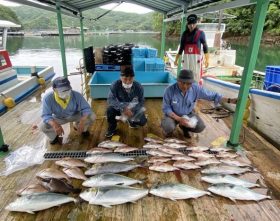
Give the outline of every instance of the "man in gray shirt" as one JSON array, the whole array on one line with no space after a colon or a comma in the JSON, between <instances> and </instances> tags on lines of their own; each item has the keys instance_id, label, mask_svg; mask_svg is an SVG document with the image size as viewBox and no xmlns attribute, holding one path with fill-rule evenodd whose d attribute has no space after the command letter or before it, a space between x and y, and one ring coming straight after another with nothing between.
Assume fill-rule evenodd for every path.
<instances>
[{"instance_id":1,"label":"man in gray shirt","mask_svg":"<svg viewBox=\"0 0 280 221\"><path fill-rule=\"evenodd\" d=\"M121 73L120 79L116 81L111 84L107 102L108 104L107 112L108 130L105 136L109 138L113 136L116 132L117 122L116 117L128 122L130 128L136 128L139 126L143 126L146 124L147 120L144 113L144 91L142 85L136 81L134 81L134 72L132 68L129 67L124 69Z\"/></svg>"}]
</instances>

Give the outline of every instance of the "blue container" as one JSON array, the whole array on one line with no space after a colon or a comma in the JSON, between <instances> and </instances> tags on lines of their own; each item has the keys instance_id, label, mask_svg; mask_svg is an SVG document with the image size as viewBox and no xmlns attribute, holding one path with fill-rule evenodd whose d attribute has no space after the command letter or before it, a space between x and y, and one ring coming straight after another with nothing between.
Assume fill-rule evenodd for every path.
<instances>
[{"instance_id":1,"label":"blue container","mask_svg":"<svg viewBox=\"0 0 280 221\"><path fill-rule=\"evenodd\" d=\"M158 50L154 48L148 48L146 52L147 52L146 57L149 58L156 58L157 56Z\"/></svg>"},{"instance_id":2,"label":"blue container","mask_svg":"<svg viewBox=\"0 0 280 221\"><path fill-rule=\"evenodd\" d=\"M139 71L135 73L135 80L141 83L144 89L144 97L162 97L164 93L165 88L171 84L176 82L176 79L168 72L143 72ZM96 99L101 98L108 98L109 88L112 82L120 78L120 72L105 72L95 71L89 83L91 97Z\"/></svg>"},{"instance_id":3,"label":"blue container","mask_svg":"<svg viewBox=\"0 0 280 221\"><path fill-rule=\"evenodd\" d=\"M158 71L163 72L164 70L165 65L163 60L159 58L146 58L145 61L145 71Z\"/></svg>"},{"instance_id":4,"label":"blue container","mask_svg":"<svg viewBox=\"0 0 280 221\"><path fill-rule=\"evenodd\" d=\"M147 48L132 48L132 57L135 58L145 58L147 53Z\"/></svg>"},{"instance_id":5,"label":"blue container","mask_svg":"<svg viewBox=\"0 0 280 221\"><path fill-rule=\"evenodd\" d=\"M95 66L95 70L98 71L120 71L120 65L112 65L100 64L96 64Z\"/></svg>"},{"instance_id":6,"label":"blue container","mask_svg":"<svg viewBox=\"0 0 280 221\"><path fill-rule=\"evenodd\" d=\"M275 83L280 84L280 66L268 66L266 67L265 76L265 82L271 83Z\"/></svg>"},{"instance_id":7,"label":"blue container","mask_svg":"<svg viewBox=\"0 0 280 221\"><path fill-rule=\"evenodd\" d=\"M133 70L136 71L145 71L145 58L133 58L132 61Z\"/></svg>"},{"instance_id":8,"label":"blue container","mask_svg":"<svg viewBox=\"0 0 280 221\"><path fill-rule=\"evenodd\" d=\"M278 83L274 83L265 81L264 84L264 90L275 92L276 92L280 93L280 84Z\"/></svg>"}]
</instances>

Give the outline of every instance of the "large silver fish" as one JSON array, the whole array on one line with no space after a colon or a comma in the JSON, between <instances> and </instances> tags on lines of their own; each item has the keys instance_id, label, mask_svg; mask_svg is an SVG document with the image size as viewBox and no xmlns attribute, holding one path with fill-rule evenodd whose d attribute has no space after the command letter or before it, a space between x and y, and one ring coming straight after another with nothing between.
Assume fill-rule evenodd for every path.
<instances>
[{"instance_id":1,"label":"large silver fish","mask_svg":"<svg viewBox=\"0 0 280 221\"><path fill-rule=\"evenodd\" d=\"M211 150L209 151L222 152L232 151L233 149L226 147L215 147L217 148L214 147L209 149Z\"/></svg>"},{"instance_id":2,"label":"large silver fish","mask_svg":"<svg viewBox=\"0 0 280 221\"><path fill-rule=\"evenodd\" d=\"M259 187L259 184L253 183L250 182L242 179L240 179L230 175L223 175L213 174L215 175L210 175L201 177L201 180L212 184L225 183L231 184L238 185L248 188L257 187Z\"/></svg>"},{"instance_id":3,"label":"large silver fish","mask_svg":"<svg viewBox=\"0 0 280 221\"><path fill-rule=\"evenodd\" d=\"M245 187L237 185L229 184L216 184L209 187L208 190L215 194L223 196L228 198L235 202L235 200L248 200L259 201L265 199L271 199L271 197L269 196L260 194L249 189Z\"/></svg>"},{"instance_id":4,"label":"large silver fish","mask_svg":"<svg viewBox=\"0 0 280 221\"><path fill-rule=\"evenodd\" d=\"M235 174L241 174L246 172L251 171L251 169L246 167L243 168L239 167L232 166L226 165L212 165L202 170L201 173L206 174L222 174L226 175Z\"/></svg>"},{"instance_id":5,"label":"large silver fish","mask_svg":"<svg viewBox=\"0 0 280 221\"><path fill-rule=\"evenodd\" d=\"M8 205L5 209L11 211L25 212L33 214L34 212L44 210L53 207L58 206L69 202L73 202L77 201L73 198L66 195L53 193L33 193L35 194L24 195L18 198L13 202Z\"/></svg>"},{"instance_id":6,"label":"large silver fish","mask_svg":"<svg viewBox=\"0 0 280 221\"><path fill-rule=\"evenodd\" d=\"M107 187L91 188L81 193L80 196L83 199L87 201L91 204L97 205L101 205L105 207L110 207L113 205L123 204L129 202L134 202L144 197L148 194L148 190L146 189L135 188L126 186L109 186Z\"/></svg>"},{"instance_id":7,"label":"large silver fish","mask_svg":"<svg viewBox=\"0 0 280 221\"><path fill-rule=\"evenodd\" d=\"M98 144L98 147L105 148L111 148L122 147L127 146L126 144L116 141L115 141L108 140L104 141Z\"/></svg>"},{"instance_id":8,"label":"large silver fish","mask_svg":"<svg viewBox=\"0 0 280 221\"><path fill-rule=\"evenodd\" d=\"M156 163L163 162L161 163L166 162L167 162L171 160L170 158L158 157L152 157L146 162L150 163L154 164L152 163Z\"/></svg>"},{"instance_id":9,"label":"large silver fish","mask_svg":"<svg viewBox=\"0 0 280 221\"><path fill-rule=\"evenodd\" d=\"M164 198L167 198L175 201L176 200L187 199L192 198L196 198L200 197L204 195L211 195L209 192L197 189L187 185L178 183L177 184L173 183L168 183L166 184L159 185L155 187L153 187L151 188L150 193L157 196Z\"/></svg>"},{"instance_id":10,"label":"large silver fish","mask_svg":"<svg viewBox=\"0 0 280 221\"><path fill-rule=\"evenodd\" d=\"M179 169L173 166L166 163L156 163L152 165L148 168L151 170L159 172L169 172L179 170Z\"/></svg>"},{"instance_id":11,"label":"large silver fish","mask_svg":"<svg viewBox=\"0 0 280 221\"><path fill-rule=\"evenodd\" d=\"M101 154L95 154L85 158L84 161L90 163L99 163L116 162L125 162L129 161L134 160L134 158L120 155L121 154L115 153L105 153Z\"/></svg>"},{"instance_id":12,"label":"large silver fish","mask_svg":"<svg viewBox=\"0 0 280 221\"><path fill-rule=\"evenodd\" d=\"M64 158L62 159L61 159L57 161L55 161L55 164L60 166L63 167L69 168L78 167L82 167L86 168L88 166L85 163L78 159L68 158Z\"/></svg>"},{"instance_id":13,"label":"large silver fish","mask_svg":"<svg viewBox=\"0 0 280 221\"><path fill-rule=\"evenodd\" d=\"M85 175L94 175L108 173L116 173L129 171L141 166L142 165L136 164L128 163L110 162L112 163L99 164L93 165L92 168L91 168L86 171L85 170Z\"/></svg>"},{"instance_id":14,"label":"large silver fish","mask_svg":"<svg viewBox=\"0 0 280 221\"><path fill-rule=\"evenodd\" d=\"M235 153L225 152L219 152L216 156L216 157L221 158L228 158L232 159L237 157L239 156Z\"/></svg>"},{"instance_id":15,"label":"large silver fish","mask_svg":"<svg viewBox=\"0 0 280 221\"><path fill-rule=\"evenodd\" d=\"M142 181L134 179L124 176L116 174L102 174L94 176L91 177L87 180L82 183L83 186L88 187L100 187L116 185L123 185L127 186L139 183L140 185L142 182Z\"/></svg>"},{"instance_id":16,"label":"large silver fish","mask_svg":"<svg viewBox=\"0 0 280 221\"><path fill-rule=\"evenodd\" d=\"M127 153L133 151L139 150L139 148L134 147L130 147L126 146L128 147L119 147L114 150L114 152L123 153Z\"/></svg>"}]
</instances>

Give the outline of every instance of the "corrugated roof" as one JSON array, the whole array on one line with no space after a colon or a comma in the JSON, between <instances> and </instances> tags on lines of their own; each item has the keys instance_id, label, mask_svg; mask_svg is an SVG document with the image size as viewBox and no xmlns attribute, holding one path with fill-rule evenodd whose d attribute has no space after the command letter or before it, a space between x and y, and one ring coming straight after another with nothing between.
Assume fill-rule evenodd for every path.
<instances>
[{"instance_id":1,"label":"corrugated roof","mask_svg":"<svg viewBox=\"0 0 280 221\"><path fill-rule=\"evenodd\" d=\"M136 4L162 13L166 13L166 14L170 13L174 14L178 11L180 12L201 7L217 2L222 0L127 0L123 1L117 0L61 0L60 3L62 11L66 14L75 16L84 11L87 10L111 3L115 3L124 2ZM17 2L23 4L45 9L48 10L53 11L55 10L56 0L34 0L31 2L27 0L13 0L13 2Z\"/></svg>"}]
</instances>

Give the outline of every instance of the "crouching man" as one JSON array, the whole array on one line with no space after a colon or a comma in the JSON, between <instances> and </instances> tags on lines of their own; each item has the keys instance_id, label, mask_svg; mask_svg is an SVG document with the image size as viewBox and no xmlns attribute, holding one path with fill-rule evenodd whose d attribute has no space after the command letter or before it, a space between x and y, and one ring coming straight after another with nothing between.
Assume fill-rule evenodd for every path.
<instances>
[{"instance_id":1,"label":"crouching man","mask_svg":"<svg viewBox=\"0 0 280 221\"><path fill-rule=\"evenodd\" d=\"M49 138L50 144L54 144L59 143L59 137L63 135L64 131L62 125L70 122L74 122L74 127L83 137L87 137L90 135L89 128L93 123L96 117L92 111L90 106L81 93L73 90L68 79L63 77L59 77L53 80L53 90L45 95L42 102L42 116L43 121L40 126L40 130Z\"/></svg>"},{"instance_id":2,"label":"crouching man","mask_svg":"<svg viewBox=\"0 0 280 221\"><path fill-rule=\"evenodd\" d=\"M115 134L117 125L117 119L128 122L130 128L136 128L140 126L144 126L146 124L147 120L144 113L145 110L144 105L144 91L142 85L136 81L134 81L134 72L132 68L129 67L124 69L121 73L120 79L116 81L111 84L107 102L108 104L107 112L108 130L105 136L108 138L113 136Z\"/></svg>"}]
</instances>

